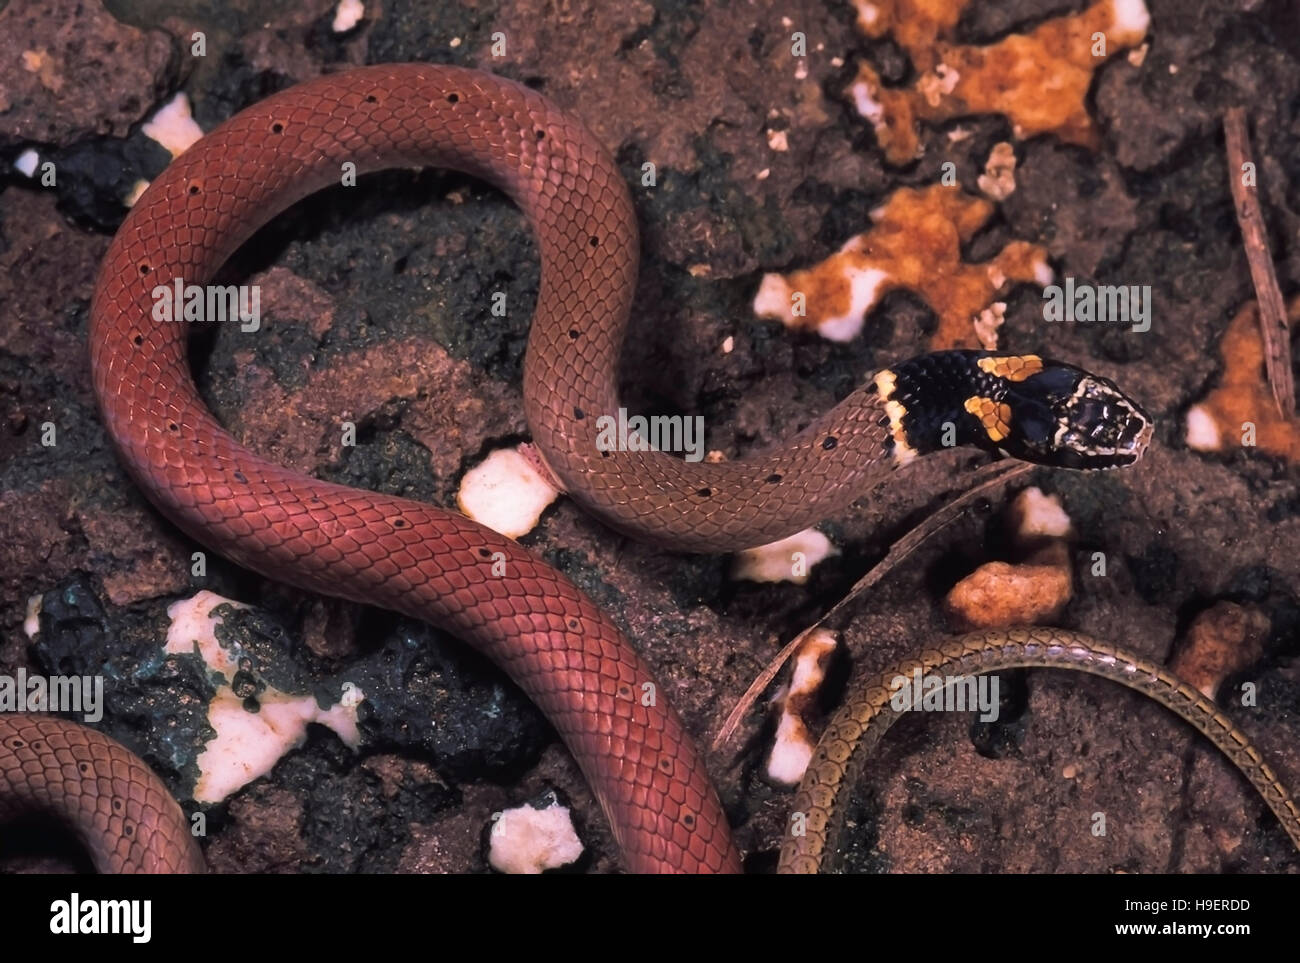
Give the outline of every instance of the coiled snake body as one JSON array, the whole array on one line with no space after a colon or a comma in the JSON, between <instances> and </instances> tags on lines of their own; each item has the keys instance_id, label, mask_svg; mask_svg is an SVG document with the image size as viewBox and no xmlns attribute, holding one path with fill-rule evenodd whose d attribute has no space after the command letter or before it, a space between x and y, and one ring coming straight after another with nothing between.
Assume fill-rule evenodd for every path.
<instances>
[{"instance_id":1,"label":"coiled snake body","mask_svg":"<svg viewBox=\"0 0 1300 963\"><path fill-rule=\"evenodd\" d=\"M846 507L887 470L940 447L941 428L955 427L957 439L1044 464L1089 468L1128 464L1139 458L1151 435L1150 420L1111 383L1063 363L976 352L932 354L882 372L828 413L775 450L723 464L691 464L657 451L599 451L595 419L617 409L616 364L634 287L638 250L634 211L626 186L605 149L583 125L532 90L489 74L442 65L373 66L304 83L244 110L183 154L151 185L120 228L101 266L90 315L90 355L102 417L132 477L158 508L187 534L249 568L305 589L389 608L447 628L494 659L544 711L572 751L607 814L629 870L638 871L738 871L741 862L707 772L680 720L661 698L644 706L639 694L652 675L614 624L565 578L515 543L457 514L412 501L330 484L286 470L246 450L215 421L198 396L187 367L185 326L151 319L155 285L203 284L255 230L298 199L338 180L348 163L359 173L395 166L445 166L480 176L508 193L525 212L536 234L543 271L524 370L525 414L544 459L577 502L616 529L678 551L727 551L775 541ZM54 806L90 841L101 868L112 871L194 868L201 864L179 809L151 774L108 739L56 720L0 717L0 806ZM493 571L504 556L506 577Z\"/></svg>"}]
</instances>

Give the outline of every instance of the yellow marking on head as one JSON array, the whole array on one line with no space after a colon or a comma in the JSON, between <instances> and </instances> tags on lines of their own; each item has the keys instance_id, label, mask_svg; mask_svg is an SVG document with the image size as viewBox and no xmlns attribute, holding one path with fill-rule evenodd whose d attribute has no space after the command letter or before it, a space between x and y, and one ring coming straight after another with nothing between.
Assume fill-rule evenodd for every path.
<instances>
[{"instance_id":1,"label":"yellow marking on head","mask_svg":"<svg viewBox=\"0 0 1300 963\"><path fill-rule=\"evenodd\" d=\"M874 381L890 422L889 427L894 443L893 456L897 466L906 465L918 456L918 452L908 441L903 421L907 409L902 403L892 400L892 395L898 383L895 374L887 368L876 374Z\"/></svg>"},{"instance_id":2,"label":"yellow marking on head","mask_svg":"<svg viewBox=\"0 0 1300 963\"><path fill-rule=\"evenodd\" d=\"M1012 382L1022 381L1042 371L1044 367L1042 359L1035 355L988 357L977 360L977 365L982 371Z\"/></svg>"},{"instance_id":3,"label":"yellow marking on head","mask_svg":"<svg viewBox=\"0 0 1300 963\"><path fill-rule=\"evenodd\" d=\"M977 396L969 398L964 403L965 410L979 419L989 438L996 443L1000 442L1010 434L1010 426L1013 415L1009 405L997 402L991 399Z\"/></svg>"}]
</instances>

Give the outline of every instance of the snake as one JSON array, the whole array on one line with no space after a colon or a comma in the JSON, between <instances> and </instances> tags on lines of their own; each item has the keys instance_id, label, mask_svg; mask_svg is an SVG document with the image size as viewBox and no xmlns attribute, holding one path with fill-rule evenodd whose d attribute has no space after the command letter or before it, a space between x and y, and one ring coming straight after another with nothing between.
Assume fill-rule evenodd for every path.
<instances>
[{"instance_id":1,"label":"snake","mask_svg":"<svg viewBox=\"0 0 1300 963\"><path fill-rule=\"evenodd\" d=\"M777 872L783 874L809 874L834 871L840 863L849 792L861 777L871 752L903 714L919 709L906 685L913 678L942 680L943 689L982 674L1015 668L1051 668L1075 670L1115 681L1158 702L1202 732L1245 776L1278 819L1295 846L1300 850L1300 808L1274 771L1243 732L1209 698L1165 668L1139 656L1074 631L1054 627L1036 626L975 633L943 642L865 681L842 705L825 728L794 797L789 827L783 836Z\"/></svg>"},{"instance_id":2,"label":"snake","mask_svg":"<svg viewBox=\"0 0 1300 963\"><path fill-rule=\"evenodd\" d=\"M619 627L566 577L514 541L450 510L327 482L279 466L238 442L207 409L188 370L188 323L159 310L161 290L208 284L224 262L262 226L305 196L352 176L395 167L442 167L468 173L501 190L523 210L536 241L542 272L522 371L524 414L544 465L580 507L620 533L676 552L728 552L770 543L844 510L894 470L929 454L965 444L1050 467L1099 470L1134 464L1152 439L1153 423L1137 403L1106 378L1040 356L957 350L927 354L880 370L831 409L778 445L726 462L691 462L632 437L617 445L602 444L596 423L618 410L617 364L635 290L640 245L632 196L610 153L582 121L523 84L479 70L434 64L389 64L358 68L306 81L243 109L178 156L133 205L106 251L95 283L88 331L90 366L101 418L127 473L162 515L187 535L249 570L308 591L386 608L446 629L493 660L540 708L573 755L609 822L625 868L633 872L738 872L742 862L708 769L680 717L658 692L653 675ZM160 802L165 788L136 757L100 734L72 737L64 720L0 717L0 807L52 809L85 841L103 871L187 870L202 864L180 812Z\"/></svg>"}]
</instances>

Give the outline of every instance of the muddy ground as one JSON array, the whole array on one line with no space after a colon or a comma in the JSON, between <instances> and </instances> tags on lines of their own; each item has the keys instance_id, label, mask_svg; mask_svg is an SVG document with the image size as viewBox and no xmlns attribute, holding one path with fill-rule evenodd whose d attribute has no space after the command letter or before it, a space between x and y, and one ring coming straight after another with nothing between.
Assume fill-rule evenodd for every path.
<instances>
[{"instance_id":1,"label":"muddy ground","mask_svg":"<svg viewBox=\"0 0 1300 963\"><path fill-rule=\"evenodd\" d=\"M190 575L192 544L153 510L123 472L98 417L86 365L86 325L95 273L135 179L157 175L168 155L139 132L142 120L183 90L204 130L279 88L351 64L415 59L485 67L532 85L588 121L636 185L645 160L658 165L658 185L634 191L643 234L642 270L622 379L630 410L703 415L710 447L733 457L782 440L878 368L921 351L934 315L906 292L888 296L855 342L839 345L753 319L749 305L763 271L807 266L867 226L867 213L897 186L932 184L947 160L972 185L992 145L1011 134L1003 117L970 118L924 130L925 157L902 170L884 166L870 129L839 96L863 56L894 81L909 70L898 46L858 36L848 4L620 2L366 2L367 20L342 36L331 31L332 3L10 2L0 10L0 162L0 670L89 671L114 679L103 728L134 747L181 793L193 762L158 735L158 714L177 720L173 693L203 687L181 670L141 670L163 634L168 604L203 587L257 606L264 616L243 630L287 649L310 681L365 671L379 692L358 754L321 728L265 777L209 812L205 851L215 871L486 871L482 841L493 812L552 788L572 803L587 851L579 871L615 871L617 850L577 768L543 719L501 674L454 639L418 622L297 592L214 558L203 578ZM1287 294L1300 285L1300 35L1289 0L1152 0L1151 47L1140 67L1119 56L1099 70L1089 101L1103 144L1096 154L1043 136L1018 145L1017 190L969 247L978 261L1016 237L1046 245L1059 272L1106 283L1152 285L1155 317L1147 334L1043 323L1038 291L1024 285L1010 294L1002 347L1067 359L1120 381L1159 421L1153 450L1136 469L1099 476L1037 471L1032 482L1060 495L1076 523L1076 595L1060 622L1165 661L1198 613L1225 599L1260 609L1270 621L1264 657L1241 677L1259 685L1257 708L1227 707L1293 788L1300 784L1300 479L1295 468L1247 451L1210 457L1184 445L1183 416L1219 375L1218 337L1252 289L1229 193L1219 115L1233 103L1249 110L1277 269ZM270 319L259 338L224 330L194 346L194 370L212 410L251 448L329 479L452 506L460 476L489 450L527 438L520 402L521 361L539 273L524 219L501 195L459 174L398 172L308 199L264 230L237 255L232 273L261 284ZM1157 706L1101 680L1036 670L1019 675L1001 722L981 727L962 715L906 720L860 787L853 868L877 871L1300 872L1300 858L1246 781L1206 742ZM839 599L897 538L960 490L983 456L966 451L930 458L822 527L842 550L804 586L734 583L725 558L675 557L615 535L562 499L523 542L568 574L623 625L694 732L706 744L765 661ZM921 549L842 620L855 672L880 668L943 631L942 594L978 564L1001 555L1000 492ZM751 872L771 870L791 796L760 776L771 723L754 711L741 738L710 764ZM1083 5L1049 0L975 1L958 27L961 41L987 42ZM0 868L85 868L67 841L12 831L0 837ZM39 188L9 166L29 146L56 161L57 186ZM355 449L324 444L345 412L362 428ZM792 29L808 36L807 77L798 78L788 48ZM48 56L35 84L18 52L40 47ZM37 637L22 628L32 597L45 598ZM496 320L485 309L497 289L519 308ZM1086 574L1094 551L1111 559L1105 579ZM207 32L207 57L188 55L191 31ZM491 58L491 33L507 32L508 56ZM789 150L772 150L767 130L784 130ZM1108 816L1104 838L1089 831L1096 812ZM41 445L43 424L57 426L57 445ZM201 718L179 720L197 738Z\"/></svg>"}]
</instances>

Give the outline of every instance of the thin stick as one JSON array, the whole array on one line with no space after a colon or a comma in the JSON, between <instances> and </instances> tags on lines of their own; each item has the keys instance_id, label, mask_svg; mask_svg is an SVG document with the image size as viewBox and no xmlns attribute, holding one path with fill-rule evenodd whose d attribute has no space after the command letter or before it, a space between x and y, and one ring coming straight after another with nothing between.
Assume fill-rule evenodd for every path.
<instances>
[{"instance_id":1,"label":"thin stick","mask_svg":"<svg viewBox=\"0 0 1300 963\"><path fill-rule=\"evenodd\" d=\"M856 598L874 586L933 535L954 521L972 501L991 488L1002 485L1032 470L1034 465L1001 461L984 466L975 472L976 483L965 492L920 523L893 545L887 555L861 578L844 597L814 623L803 630L767 664L731 710L711 745L715 752L726 744L744 716L808 635L844 609Z\"/></svg>"},{"instance_id":2,"label":"thin stick","mask_svg":"<svg viewBox=\"0 0 1300 963\"><path fill-rule=\"evenodd\" d=\"M1227 109L1223 120L1230 186L1259 306L1259 315L1265 351L1267 377L1280 414L1287 419L1295 416L1295 388L1291 365L1290 334L1286 310L1277 279L1255 184L1259 169L1251 158L1251 148L1244 111L1240 106Z\"/></svg>"}]
</instances>

